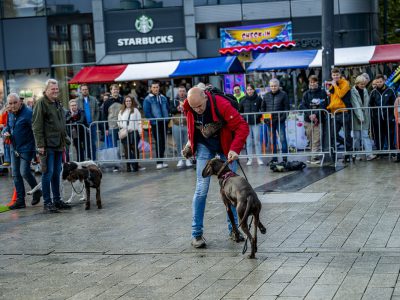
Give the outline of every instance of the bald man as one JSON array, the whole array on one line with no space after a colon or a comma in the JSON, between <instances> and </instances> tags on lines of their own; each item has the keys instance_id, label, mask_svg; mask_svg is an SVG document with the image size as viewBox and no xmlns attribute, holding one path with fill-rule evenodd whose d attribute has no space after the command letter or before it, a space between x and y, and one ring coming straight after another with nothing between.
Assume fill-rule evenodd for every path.
<instances>
[{"instance_id":1,"label":"bald man","mask_svg":"<svg viewBox=\"0 0 400 300\"><path fill-rule=\"evenodd\" d=\"M195 192L193 197L192 210L192 231L191 235L192 239L191 243L194 248L202 248L207 245L203 236L203 223L206 200L210 182L210 177L206 178L202 178L202 172L208 160L214 158L217 154L224 160L228 159L231 162L230 167L234 172L236 169L236 161L238 156L246 141L249 131L248 125L235 108L223 96L215 95L215 103L212 99L210 93L198 87L194 87L188 91L188 97L184 103L184 110L186 113L188 132L188 142L186 146L191 148L191 151L196 158L196 174L197 176ZM202 134L202 129L210 124L220 122L222 121L222 127L210 136ZM231 239L235 239L229 219L227 216L229 233ZM237 226L237 213L235 207L232 207L236 224ZM223 120L218 119L220 114ZM241 235L240 241L244 240Z\"/></svg>"}]
</instances>

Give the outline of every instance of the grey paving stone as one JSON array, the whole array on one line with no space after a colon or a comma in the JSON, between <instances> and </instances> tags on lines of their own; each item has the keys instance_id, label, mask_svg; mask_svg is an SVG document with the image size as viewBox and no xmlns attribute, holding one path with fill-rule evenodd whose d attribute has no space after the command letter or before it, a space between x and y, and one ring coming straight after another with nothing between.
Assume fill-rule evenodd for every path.
<instances>
[{"instance_id":1,"label":"grey paving stone","mask_svg":"<svg viewBox=\"0 0 400 300\"><path fill-rule=\"evenodd\" d=\"M368 287L374 287L385 288L383 287L390 288L394 288L396 281L398 277L398 273L386 274L378 274L374 273L372 276L368 285Z\"/></svg>"},{"instance_id":2,"label":"grey paving stone","mask_svg":"<svg viewBox=\"0 0 400 300\"><path fill-rule=\"evenodd\" d=\"M310 203L265 203L260 216L267 228L267 235L259 235L258 260L249 260L241 254L242 246L231 242L227 237L225 210L219 196L219 186L213 177L207 202L204 224L204 231L209 247L201 250L193 249L190 244L191 204L194 181L193 170L165 170L156 173L152 164L141 175L104 173L103 189L104 209L84 211L81 203L75 203L71 211L52 216L43 215L41 206L0 214L0 279L1 299L157 299L225 299L319 299L323 293L327 299L386 299L391 292L394 298L400 296L400 283L397 278L400 267L400 187L396 179L400 168L382 159L366 164L354 164L304 189L304 193L327 193L319 201ZM265 168L245 168L251 184L259 185L285 174L265 173ZM0 183L0 194L10 196L6 186ZM9 289L12 282L20 282L21 289ZM11 178L2 179L8 185L12 184Z\"/></svg>"},{"instance_id":3,"label":"grey paving stone","mask_svg":"<svg viewBox=\"0 0 400 300\"><path fill-rule=\"evenodd\" d=\"M377 300L375 299L384 300L388 299L386 300L392 299L391 297L393 292L393 288L386 288L368 287L364 294L362 298L364 300Z\"/></svg>"},{"instance_id":4,"label":"grey paving stone","mask_svg":"<svg viewBox=\"0 0 400 300\"><path fill-rule=\"evenodd\" d=\"M339 285L331 285L319 284L315 284L309 292L305 298L305 300L324 300L333 299L334 296L339 287Z\"/></svg>"},{"instance_id":5,"label":"grey paving stone","mask_svg":"<svg viewBox=\"0 0 400 300\"><path fill-rule=\"evenodd\" d=\"M258 296L276 296L280 295L283 290L285 289L288 284L289 283L276 283L266 282L256 291L255 295Z\"/></svg>"},{"instance_id":6,"label":"grey paving stone","mask_svg":"<svg viewBox=\"0 0 400 300\"><path fill-rule=\"evenodd\" d=\"M280 296L285 297L305 297L317 280L319 278L305 277L299 277L301 278L296 277L293 281L290 282L280 295Z\"/></svg>"}]
</instances>

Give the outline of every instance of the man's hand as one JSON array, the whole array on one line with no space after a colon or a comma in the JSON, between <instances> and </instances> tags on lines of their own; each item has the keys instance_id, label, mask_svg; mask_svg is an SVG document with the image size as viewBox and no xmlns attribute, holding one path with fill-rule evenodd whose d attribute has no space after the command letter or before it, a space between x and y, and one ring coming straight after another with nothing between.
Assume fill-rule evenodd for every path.
<instances>
[{"instance_id":1,"label":"man's hand","mask_svg":"<svg viewBox=\"0 0 400 300\"><path fill-rule=\"evenodd\" d=\"M237 153L235 151L231 150L230 150L228 154L228 161L231 162L238 159L239 158Z\"/></svg>"},{"instance_id":2,"label":"man's hand","mask_svg":"<svg viewBox=\"0 0 400 300\"><path fill-rule=\"evenodd\" d=\"M107 129L105 132L106 137L107 136L109 135L109 131Z\"/></svg>"},{"instance_id":3,"label":"man's hand","mask_svg":"<svg viewBox=\"0 0 400 300\"><path fill-rule=\"evenodd\" d=\"M313 120L316 119L316 115L314 114L310 114L309 118L311 121L315 121Z\"/></svg>"},{"instance_id":4,"label":"man's hand","mask_svg":"<svg viewBox=\"0 0 400 300\"><path fill-rule=\"evenodd\" d=\"M44 155L45 151L45 148L43 147L39 148L37 148L39 154Z\"/></svg>"},{"instance_id":5,"label":"man's hand","mask_svg":"<svg viewBox=\"0 0 400 300\"><path fill-rule=\"evenodd\" d=\"M190 141L189 140L182 151L182 156L186 158L187 159L188 159L194 156L193 155L193 154Z\"/></svg>"},{"instance_id":6,"label":"man's hand","mask_svg":"<svg viewBox=\"0 0 400 300\"><path fill-rule=\"evenodd\" d=\"M4 132L3 136L6 137L7 137L11 136L9 132L7 131L5 132Z\"/></svg>"}]
</instances>

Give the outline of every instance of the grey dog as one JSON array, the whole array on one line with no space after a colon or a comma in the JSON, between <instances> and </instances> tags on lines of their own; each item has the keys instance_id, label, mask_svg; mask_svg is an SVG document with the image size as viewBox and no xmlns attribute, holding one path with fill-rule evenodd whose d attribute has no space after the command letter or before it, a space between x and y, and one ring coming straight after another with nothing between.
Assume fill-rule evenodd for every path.
<instances>
[{"instance_id":1,"label":"grey dog","mask_svg":"<svg viewBox=\"0 0 400 300\"><path fill-rule=\"evenodd\" d=\"M266 233L266 229L259 219L259 215L262 207L262 205L257 195L247 180L230 170L227 163L222 160L214 157L213 159L209 160L202 172L202 177L207 177L215 174L219 180L221 197L226 207L227 212L231 222L236 241L239 241L239 232L235 224L233 215L230 204L236 207L239 218L239 226L247 236L251 244L251 253L248 258L255 258L255 254L257 251L257 227L263 235ZM247 222L249 215L254 215L254 232L252 237Z\"/></svg>"}]
</instances>

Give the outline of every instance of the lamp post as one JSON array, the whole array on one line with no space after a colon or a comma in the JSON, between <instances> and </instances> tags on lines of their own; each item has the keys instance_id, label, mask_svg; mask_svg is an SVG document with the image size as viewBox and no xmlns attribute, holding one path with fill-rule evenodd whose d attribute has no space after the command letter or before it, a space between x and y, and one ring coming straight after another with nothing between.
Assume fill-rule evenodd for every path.
<instances>
[{"instance_id":1,"label":"lamp post","mask_svg":"<svg viewBox=\"0 0 400 300\"><path fill-rule=\"evenodd\" d=\"M334 1L330 0L323 0L322 3L322 64L322 82L326 81L330 79L330 71L334 64L334 5Z\"/></svg>"}]
</instances>

